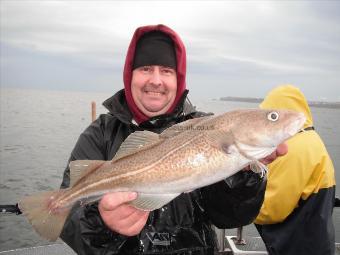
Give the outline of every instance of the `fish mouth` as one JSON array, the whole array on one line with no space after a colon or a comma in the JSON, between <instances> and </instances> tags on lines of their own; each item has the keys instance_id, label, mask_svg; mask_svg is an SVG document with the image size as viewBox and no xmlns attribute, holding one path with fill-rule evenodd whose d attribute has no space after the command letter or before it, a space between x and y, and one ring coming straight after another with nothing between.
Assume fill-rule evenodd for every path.
<instances>
[{"instance_id":1,"label":"fish mouth","mask_svg":"<svg viewBox=\"0 0 340 255\"><path fill-rule=\"evenodd\" d=\"M253 145L242 143L240 143L240 142L236 144L236 146L239 152L246 158L252 161L261 159L271 154L276 148L277 147L272 145L268 146L264 145L264 146Z\"/></svg>"},{"instance_id":2,"label":"fish mouth","mask_svg":"<svg viewBox=\"0 0 340 255\"><path fill-rule=\"evenodd\" d=\"M303 113L299 113L299 115L297 119L288 125L285 129L286 133L288 134L288 138L294 136L303 126L306 120L306 118L304 114Z\"/></svg>"}]
</instances>

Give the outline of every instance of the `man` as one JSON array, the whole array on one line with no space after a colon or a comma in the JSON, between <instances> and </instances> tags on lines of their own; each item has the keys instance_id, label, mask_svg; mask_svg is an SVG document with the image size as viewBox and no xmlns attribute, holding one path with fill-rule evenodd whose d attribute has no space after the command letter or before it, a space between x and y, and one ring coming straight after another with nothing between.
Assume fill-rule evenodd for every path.
<instances>
[{"instance_id":1,"label":"man","mask_svg":"<svg viewBox=\"0 0 340 255\"><path fill-rule=\"evenodd\" d=\"M335 176L332 162L322 140L314 129L312 115L306 99L299 89L290 85L285 85L273 89L259 106L265 109L288 109L303 112L306 117L306 121L304 125L304 130L288 140L289 153L269 165L269 170L267 188L265 194L265 199L260 212L256 219L257 227L267 247L269 254L274 255L333 255L335 250L334 227L332 220L332 215L335 196Z\"/></svg>"},{"instance_id":2,"label":"man","mask_svg":"<svg viewBox=\"0 0 340 255\"><path fill-rule=\"evenodd\" d=\"M120 192L105 195L98 204L87 205L73 210L65 224L61 238L79 254L215 254L217 245L212 223L221 228L231 228L251 223L256 216L263 200L266 181L251 171L242 171L224 181L179 196L168 204L157 210L150 212L140 211L126 203L136 198L137 194ZM127 53L124 71L124 88L104 103L110 113L102 115L82 133L71 155L70 160L83 159L111 160L128 135L138 130L147 130L158 133L175 124L190 119L207 115L198 111L186 100L188 92L185 85L186 67L186 57L185 48L179 36L171 29L163 25L139 27L135 32ZM269 157L265 159L264 163L270 162L287 151L286 145L282 145ZM62 188L69 187L69 168L65 169Z\"/></svg>"}]
</instances>

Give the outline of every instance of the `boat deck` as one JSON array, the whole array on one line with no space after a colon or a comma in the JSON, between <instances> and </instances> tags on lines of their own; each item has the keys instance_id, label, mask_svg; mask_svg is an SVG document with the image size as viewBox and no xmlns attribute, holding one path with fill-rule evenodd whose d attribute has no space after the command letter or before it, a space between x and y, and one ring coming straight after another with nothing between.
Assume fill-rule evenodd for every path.
<instances>
[{"instance_id":1,"label":"boat deck","mask_svg":"<svg viewBox=\"0 0 340 255\"><path fill-rule=\"evenodd\" d=\"M266 255L268 254L265 249L265 247L262 241L259 237L246 237L245 242L246 240L246 245L241 245L235 244L233 238L236 238L232 236L226 236L226 245L224 249L220 254L229 255ZM33 247L4 251L0 252L1 255L47 255L45 254L54 255L61 255L59 254L68 255L77 255L74 251L64 243L54 244L50 245ZM340 243L336 243L336 250L335 255L340 255Z\"/></svg>"},{"instance_id":2,"label":"boat deck","mask_svg":"<svg viewBox=\"0 0 340 255\"><path fill-rule=\"evenodd\" d=\"M33 247L18 249L0 252L1 255L47 255L45 254L52 255L62 255L60 254L67 255L76 255L76 254L70 247L63 243L57 243L59 244L54 244L50 245Z\"/></svg>"}]
</instances>

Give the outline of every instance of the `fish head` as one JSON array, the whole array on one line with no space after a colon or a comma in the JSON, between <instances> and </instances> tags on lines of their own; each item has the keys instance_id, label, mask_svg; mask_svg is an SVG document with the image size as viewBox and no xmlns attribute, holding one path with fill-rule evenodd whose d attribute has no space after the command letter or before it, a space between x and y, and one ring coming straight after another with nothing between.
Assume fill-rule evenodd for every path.
<instances>
[{"instance_id":1,"label":"fish head","mask_svg":"<svg viewBox=\"0 0 340 255\"><path fill-rule=\"evenodd\" d=\"M303 113L290 110L279 110L273 109L269 110L259 109L248 109L246 110L240 110L234 113L233 120L229 120L228 129L231 133L235 144L242 150L243 154L252 159L260 159L267 156L273 152L279 144L283 143L286 140L297 133L303 126L306 120L306 118Z\"/></svg>"}]
</instances>

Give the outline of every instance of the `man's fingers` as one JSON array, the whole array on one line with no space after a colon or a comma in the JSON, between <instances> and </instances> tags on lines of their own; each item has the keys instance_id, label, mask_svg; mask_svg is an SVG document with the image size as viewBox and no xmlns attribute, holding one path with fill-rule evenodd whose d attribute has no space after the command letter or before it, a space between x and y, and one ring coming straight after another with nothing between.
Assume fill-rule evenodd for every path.
<instances>
[{"instance_id":1,"label":"man's fingers","mask_svg":"<svg viewBox=\"0 0 340 255\"><path fill-rule=\"evenodd\" d=\"M114 209L113 211L109 210L107 211L102 211L110 217L115 217L116 220L123 221L128 218L129 218L136 213L137 209L130 205L126 204L122 204Z\"/></svg>"},{"instance_id":2,"label":"man's fingers","mask_svg":"<svg viewBox=\"0 0 340 255\"><path fill-rule=\"evenodd\" d=\"M142 230L146 223L149 215L149 212L144 212L143 210L142 213L139 213L138 218L139 216L138 220L137 220L125 231L125 235L129 236L133 236L139 234L141 230Z\"/></svg>"},{"instance_id":3,"label":"man's fingers","mask_svg":"<svg viewBox=\"0 0 340 255\"><path fill-rule=\"evenodd\" d=\"M266 157L259 161L266 165L272 163L277 157L284 156L288 151L288 145L285 143L281 143L283 144L278 145L276 149L273 153Z\"/></svg>"},{"instance_id":4,"label":"man's fingers","mask_svg":"<svg viewBox=\"0 0 340 255\"><path fill-rule=\"evenodd\" d=\"M131 236L138 234L145 225L149 215L149 212L142 211L135 208L131 206L123 204L113 211L104 211L102 215L104 221L108 227L114 231L124 235Z\"/></svg>"},{"instance_id":5,"label":"man's fingers","mask_svg":"<svg viewBox=\"0 0 340 255\"><path fill-rule=\"evenodd\" d=\"M134 208L134 212L128 216L120 219L119 224L120 227L125 229L126 228L131 227L141 220L141 219L146 221L148 217L149 213L149 212L139 210Z\"/></svg>"},{"instance_id":6,"label":"man's fingers","mask_svg":"<svg viewBox=\"0 0 340 255\"><path fill-rule=\"evenodd\" d=\"M131 201L137 198L137 193L135 192L117 192L115 193L109 193L104 195L99 204L101 210L107 211L111 211L123 204Z\"/></svg>"},{"instance_id":7,"label":"man's fingers","mask_svg":"<svg viewBox=\"0 0 340 255\"><path fill-rule=\"evenodd\" d=\"M135 235L139 233L146 223L149 213L135 208L127 203L137 198L137 192L117 192L113 193L104 195L99 204L98 208L101 216L105 224L112 230L118 233L125 235L131 236Z\"/></svg>"},{"instance_id":8,"label":"man's fingers","mask_svg":"<svg viewBox=\"0 0 340 255\"><path fill-rule=\"evenodd\" d=\"M276 150L276 155L278 156L282 156L286 154L287 154L288 150L288 145L285 143L283 143L279 145L278 146Z\"/></svg>"}]
</instances>

